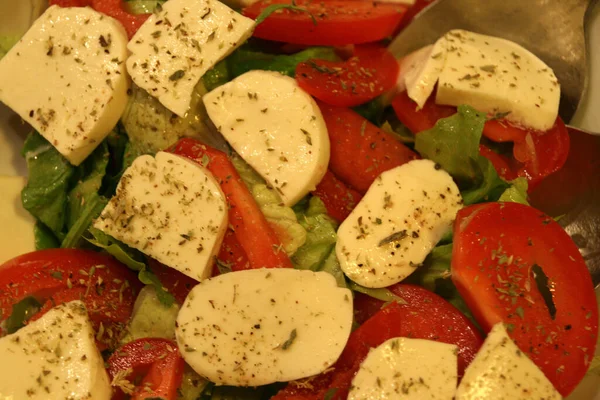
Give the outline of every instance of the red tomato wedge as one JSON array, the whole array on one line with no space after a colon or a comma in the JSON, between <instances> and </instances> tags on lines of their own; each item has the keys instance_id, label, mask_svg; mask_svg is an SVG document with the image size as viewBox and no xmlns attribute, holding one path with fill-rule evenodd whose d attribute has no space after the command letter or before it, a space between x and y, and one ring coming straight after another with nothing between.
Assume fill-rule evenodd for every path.
<instances>
[{"instance_id":1,"label":"red tomato wedge","mask_svg":"<svg viewBox=\"0 0 600 400\"><path fill-rule=\"evenodd\" d=\"M157 338L141 338L126 344L113 353L107 362L107 370L112 381L119 374L125 375L121 377L131 383L138 381L142 377L141 383L135 387L131 399L136 400L158 398L169 400L177 400L177 390L181 386L185 364L178 350L176 343L170 340ZM116 389L113 400L126 399L125 393L120 389Z\"/></svg>"},{"instance_id":2,"label":"red tomato wedge","mask_svg":"<svg viewBox=\"0 0 600 400\"><path fill-rule=\"evenodd\" d=\"M298 64L295 75L299 86L313 96L327 104L344 107L353 107L370 101L396 85L399 67L396 58L384 48L368 46L362 46L355 49L354 56L345 61L335 62L324 60L311 60Z\"/></svg>"},{"instance_id":3,"label":"red tomato wedge","mask_svg":"<svg viewBox=\"0 0 600 400\"><path fill-rule=\"evenodd\" d=\"M565 163L569 154L570 144L569 134L563 121L558 117L553 127L545 132L530 130L517 127L504 120L492 120L487 122L484 128L483 135L489 139L498 142L510 141L514 143L513 150L513 156L517 165L514 169L517 175L528 179L531 190L545 178L560 169Z\"/></svg>"},{"instance_id":4,"label":"red tomato wedge","mask_svg":"<svg viewBox=\"0 0 600 400\"><path fill-rule=\"evenodd\" d=\"M95 330L98 331L101 324L106 335L100 336L99 341L103 348L112 345L114 341L119 339L120 335L131 315L134 302L141 285L134 273L125 266L109 256L97 252L75 249L49 249L29 253L12 259L0 266L0 317L3 321L11 314L13 305L31 295L43 305L41 310L31 320L37 319L54 306L74 300L80 300L84 302Z\"/></svg>"},{"instance_id":5,"label":"red tomato wedge","mask_svg":"<svg viewBox=\"0 0 600 400\"><path fill-rule=\"evenodd\" d=\"M330 139L331 153L329 168L341 181L359 192L364 194L377 176L386 171L418 158L418 155L394 138L391 134L384 131L372 124L366 119L350 109L332 106L319 102L319 106L326 123Z\"/></svg>"},{"instance_id":6,"label":"red tomato wedge","mask_svg":"<svg viewBox=\"0 0 600 400\"><path fill-rule=\"evenodd\" d=\"M165 289L174 296L178 304L182 305L192 288L198 284L198 281L176 270L165 265L154 259L148 258L148 264L150 269L157 277Z\"/></svg>"},{"instance_id":7,"label":"red tomato wedge","mask_svg":"<svg viewBox=\"0 0 600 400\"><path fill-rule=\"evenodd\" d=\"M321 182L317 185L316 190L311 193L320 198L323 202L327 210L328 214L339 222L344 221L360 201L362 197L360 193L349 188L335 176L332 172L328 170Z\"/></svg>"},{"instance_id":8,"label":"red tomato wedge","mask_svg":"<svg viewBox=\"0 0 600 400\"><path fill-rule=\"evenodd\" d=\"M222 263L233 271L238 271L245 270L250 268L248 258L245 252L237 238L235 232L231 230L228 230L225 235L220 251L217 257L218 261Z\"/></svg>"},{"instance_id":9,"label":"red tomato wedge","mask_svg":"<svg viewBox=\"0 0 600 400\"><path fill-rule=\"evenodd\" d=\"M150 15L151 14L131 14L124 10L122 0L49 0L49 5L57 5L61 7L81 7L90 6L95 10L118 20L124 27L130 40L137 31Z\"/></svg>"},{"instance_id":10,"label":"red tomato wedge","mask_svg":"<svg viewBox=\"0 0 600 400\"><path fill-rule=\"evenodd\" d=\"M419 286L406 284L397 284L387 288L393 293L404 300L407 304L399 304L399 311L402 315L400 320L401 330L401 336L423 339L434 340L445 343L458 345L458 376L462 376L466 367L470 364L483 342L481 335L475 326L458 310L448 302L434 293ZM363 294L357 293L354 302L355 318L358 324L365 321L380 310L384 306L384 302Z\"/></svg>"},{"instance_id":11,"label":"red tomato wedge","mask_svg":"<svg viewBox=\"0 0 600 400\"><path fill-rule=\"evenodd\" d=\"M516 203L486 203L465 208L458 213L454 228L454 244L452 258L452 280L479 323L488 332L495 323L504 322L509 333L521 350L527 354L545 374L563 396L568 395L584 376L593 357L598 333L598 311L593 285L585 263L576 246L565 231L552 219L534 208Z\"/></svg>"},{"instance_id":12,"label":"red tomato wedge","mask_svg":"<svg viewBox=\"0 0 600 400\"><path fill-rule=\"evenodd\" d=\"M296 0L294 5L308 10L316 20L316 25L308 13L285 9L273 13L255 28L254 36L263 39L303 45L342 45L375 42L388 37L393 34L405 15L407 7L403 5L380 3L356 0ZM243 15L255 19L268 7L275 4L292 4L292 0L261 0L243 9Z\"/></svg>"},{"instance_id":13,"label":"red tomato wedge","mask_svg":"<svg viewBox=\"0 0 600 400\"><path fill-rule=\"evenodd\" d=\"M267 220L226 154L209 147L194 139L183 138L169 150L173 153L182 156L203 164L203 157L207 159L206 167L219 182L229 204L229 223L237 239L247 256L250 268L294 268L285 251L281 251L281 242L271 227Z\"/></svg>"},{"instance_id":14,"label":"red tomato wedge","mask_svg":"<svg viewBox=\"0 0 600 400\"><path fill-rule=\"evenodd\" d=\"M569 153L570 142L568 132L562 120L558 117L554 125L550 130L543 132L517 127L504 120L491 120L487 121L484 128L483 135L494 142L513 142L513 158L494 153L491 149L484 146L480 148L480 153L491 161L500 176L507 180L511 180L517 177L524 177L528 179L530 191L545 178L560 169L566 161ZM415 133L432 128L439 119L451 116L457 112L455 107L436 105L433 96L429 99L421 110L417 110L417 105L409 98L407 93L403 92L395 97L392 103L395 112L400 121L410 130Z\"/></svg>"}]
</instances>

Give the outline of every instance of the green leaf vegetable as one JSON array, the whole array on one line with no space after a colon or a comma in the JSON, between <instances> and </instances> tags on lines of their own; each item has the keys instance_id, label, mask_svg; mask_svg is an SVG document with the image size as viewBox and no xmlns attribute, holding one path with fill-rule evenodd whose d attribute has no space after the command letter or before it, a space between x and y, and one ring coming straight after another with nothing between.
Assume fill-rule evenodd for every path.
<instances>
[{"instance_id":1,"label":"green leaf vegetable","mask_svg":"<svg viewBox=\"0 0 600 400\"><path fill-rule=\"evenodd\" d=\"M276 55L255 50L250 46L242 46L231 54L226 60L232 79L245 73L252 70L260 70L275 71L291 77L295 77L295 71L298 64L313 59L318 59L332 61L338 61L339 59L333 48L325 47L311 47L294 54L286 55Z\"/></svg>"},{"instance_id":2,"label":"green leaf vegetable","mask_svg":"<svg viewBox=\"0 0 600 400\"><path fill-rule=\"evenodd\" d=\"M495 201L510 185L500 178L490 161L479 154L479 145L486 120L485 114L477 112L471 107L462 105L458 107L458 113L450 117L440 119L432 129L419 133L415 139L415 149L424 157L437 163L457 181L463 197L464 203L468 205L483 201Z\"/></svg>"},{"instance_id":3,"label":"green leaf vegetable","mask_svg":"<svg viewBox=\"0 0 600 400\"><path fill-rule=\"evenodd\" d=\"M14 333L24 326L29 319L41 309L42 305L33 297L26 297L14 305L13 304L11 315L5 320L5 328L7 333L10 334Z\"/></svg>"}]
</instances>

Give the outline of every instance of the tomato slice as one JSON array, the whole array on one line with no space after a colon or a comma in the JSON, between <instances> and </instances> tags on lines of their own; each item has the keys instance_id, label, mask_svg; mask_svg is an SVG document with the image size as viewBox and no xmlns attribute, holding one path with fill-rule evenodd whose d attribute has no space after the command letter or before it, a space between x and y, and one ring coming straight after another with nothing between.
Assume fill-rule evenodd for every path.
<instances>
[{"instance_id":1,"label":"tomato slice","mask_svg":"<svg viewBox=\"0 0 600 400\"><path fill-rule=\"evenodd\" d=\"M376 177L383 172L418 158L417 154L401 143L389 133L382 130L355 112L350 109L332 106L319 102L319 106L326 123L330 139L331 153L329 168L342 182L361 193L365 193Z\"/></svg>"},{"instance_id":2,"label":"tomato slice","mask_svg":"<svg viewBox=\"0 0 600 400\"><path fill-rule=\"evenodd\" d=\"M505 322L509 333L521 350L527 354L545 374L563 396L568 395L583 377L593 357L598 333L598 310L592 281L584 261L577 248L568 235L554 220L533 208L516 203L486 203L465 208L458 213L454 228L454 242L452 258L452 280L477 320L487 332L497 322Z\"/></svg>"},{"instance_id":3,"label":"tomato slice","mask_svg":"<svg viewBox=\"0 0 600 400\"><path fill-rule=\"evenodd\" d=\"M320 198L323 202L327 210L328 214L339 222L344 221L360 201L362 197L360 193L349 188L342 182L341 182L329 169L312 194Z\"/></svg>"},{"instance_id":4,"label":"tomato slice","mask_svg":"<svg viewBox=\"0 0 600 400\"><path fill-rule=\"evenodd\" d=\"M498 142L504 142L509 141L514 143L513 150L514 159L519 163L515 169L517 175L528 179L531 190L536 186L546 177L562 168L566 161L570 150L570 141L568 131L562 119L558 116L555 124L550 130L543 132L517 127L504 120L499 121L493 120L486 122L483 133L488 139Z\"/></svg>"},{"instance_id":5,"label":"tomato slice","mask_svg":"<svg viewBox=\"0 0 600 400\"><path fill-rule=\"evenodd\" d=\"M183 156L202 164L204 157L207 161L206 166L218 181L229 203L229 222L235 234L237 240L246 254L250 268L294 268L285 251L281 251L281 242L273 230L226 154L209 147L194 139L183 138L169 150L173 153Z\"/></svg>"},{"instance_id":6,"label":"tomato slice","mask_svg":"<svg viewBox=\"0 0 600 400\"><path fill-rule=\"evenodd\" d=\"M154 259L148 258L148 264L150 269L157 277L165 289L172 294L179 305L182 305L192 288L198 284L198 281L176 270L165 265Z\"/></svg>"},{"instance_id":7,"label":"tomato slice","mask_svg":"<svg viewBox=\"0 0 600 400\"><path fill-rule=\"evenodd\" d=\"M234 271L238 271L245 270L250 268L248 258L234 231L228 230L225 235L220 251L217 257L218 261L223 263Z\"/></svg>"},{"instance_id":8,"label":"tomato slice","mask_svg":"<svg viewBox=\"0 0 600 400\"><path fill-rule=\"evenodd\" d=\"M295 5L307 9L316 20L316 25L308 13L284 9L272 14L256 27L254 36L263 39L303 45L340 45L366 43L379 41L392 35L402 20L407 10L406 6L396 4L376 3L370 1L348 0L296 0ZM292 0L261 0L243 9L243 15L255 19L268 7L275 4L292 4Z\"/></svg>"},{"instance_id":9,"label":"tomato slice","mask_svg":"<svg viewBox=\"0 0 600 400\"><path fill-rule=\"evenodd\" d=\"M133 272L110 256L91 251L75 249L48 249L25 254L12 259L0 266L0 317L3 321L11 314L13 305L25 298L31 296L37 299L43 306L41 310L33 316L33 321L55 306L73 300L80 300L84 302L95 330L99 330L101 323L106 334L100 337L100 344L104 347L113 345L114 340L118 340L121 332L131 315L135 299L141 287L140 283Z\"/></svg>"},{"instance_id":10,"label":"tomato slice","mask_svg":"<svg viewBox=\"0 0 600 400\"><path fill-rule=\"evenodd\" d=\"M126 344L113 353L107 362L107 370L112 381L120 373L125 373L124 379L132 383L142 377L141 384L137 385L133 391L132 399L136 400L158 398L169 400L177 400L177 390L181 385L185 363L180 354L176 343L170 340L157 338L141 338ZM125 399L125 393L118 388L112 400Z\"/></svg>"},{"instance_id":11,"label":"tomato slice","mask_svg":"<svg viewBox=\"0 0 600 400\"><path fill-rule=\"evenodd\" d=\"M399 69L397 59L386 49L372 46L356 47L354 56L345 61L335 62L324 60L311 60L298 64L295 75L299 86L311 95L324 102L331 105L346 107L353 107L370 101L395 86Z\"/></svg>"},{"instance_id":12,"label":"tomato slice","mask_svg":"<svg viewBox=\"0 0 600 400\"><path fill-rule=\"evenodd\" d=\"M509 159L505 156L496 154L490 149L484 146L480 147L480 153L491 161L500 176L507 180L523 177L527 178L530 190L534 189L543 179L562 168L568 157L570 144L569 135L563 121L558 117L553 127L545 132L541 132L517 127L504 120L491 120L487 121L484 128L483 135L494 142L513 142L513 157ZM396 96L392 103L395 112L400 121L410 130L415 133L432 128L439 119L451 116L457 111L455 107L436 105L433 94L421 110L417 110L417 105L409 98L407 93L403 92Z\"/></svg>"},{"instance_id":13,"label":"tomato slice","mask_svg":"<svg viewBox=\"0 0 600 400\"><path fill-rule=\"evenodd\" d=\"M93 8L93 9L116 19L123 25L130 40L133 36L150 15L151 14L131 14L124 10L122 0L49 0L49 5L57 5L61 7L82 7L89 6Z\"/></svg>"},{"instance_id":14,"label":"tomato slice","mask_svg":"<svg viewBox=\"0 0 600 400\"><path fill-rule=\"evenodd\" d=\"M420 286L405 284L396 284L387 288L407 303L399 305L401 332L400 336L439 341L445 343L458 345L458 376L462 376L466 367L470 364L483 342L481 335L476 327L458 310L448 302L436 294ZM357 324L367 320L384 306L384 302L363 294L357 293L354 301L355 317Z\"/></svg>"}]
</instances>

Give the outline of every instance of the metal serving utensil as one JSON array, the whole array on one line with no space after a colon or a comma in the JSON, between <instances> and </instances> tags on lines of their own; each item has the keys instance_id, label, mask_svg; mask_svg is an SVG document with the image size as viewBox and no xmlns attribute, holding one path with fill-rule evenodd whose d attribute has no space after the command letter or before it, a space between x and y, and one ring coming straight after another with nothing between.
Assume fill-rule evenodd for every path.
<instances>
[{"instance_id":1,"label":"metal serving utensil","mask_svg":"<svg viewBox=\"0 0 600 400\"><path fill-rule=\"evenodd\" d=\"M500 37L516 42L534 53L553 69L561 85L561 100L559 113L565 122L571 121L586 88L588 72L585 27L590 11L597 0L439 0L422 11L392 42L389 47L390 51L400 59L411 52L434 42L450 29L463 29L479 33Z\"/></svg>"}]
</instances>

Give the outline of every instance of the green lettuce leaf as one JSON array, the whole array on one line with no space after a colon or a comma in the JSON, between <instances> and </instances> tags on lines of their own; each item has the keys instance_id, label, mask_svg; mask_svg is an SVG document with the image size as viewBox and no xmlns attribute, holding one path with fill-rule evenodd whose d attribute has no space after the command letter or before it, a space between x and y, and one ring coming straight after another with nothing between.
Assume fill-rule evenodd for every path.
<instances>
[{"instance_id":1,"label":"green lettuce leaf","mask_svg":"<svg viewBox=\"0 0 600 400\"><path fill-rule=\"evenodd\" d=\"M88 230L93 222L101 213L104 208L108 203L108 199L100 196L96 193L93 193L87 197L87 201L79 213L77 220L75 220L67 233L61 244L61 248L79 248L84 235Z\"/></svg>"},{"instance_id":2,"label":"green lettuce leaf","mask_svg":"<svg viewBox=\"0 0 600 400\"><path fill-rule=\"evenodd\" d=\"M349 280L349 284L348 286L352 291L364 294L376 299L386 302L397 302L401 304L406 304L406 301L400 297L396 295L387 288L370 288L364 287L353 282Z\"/></svg>"},{"instance_id":3,"label":"green lettuce leaf","mask_svg":"<svg viewBox=\"0 0 600 400\"><path fill-rule=\"evenodd\" d=\"M52 248L57 248L61 246L59 241L50 229L38 220L34 226L34 244L36 250L40 250Z\"/></svg>"},{"instance_id":4,"label":"green lettuce leaf","mask_svg":"<svg viewBox=\"0 0 600 400\"><path fill-rule=\"evenodd\" d=\"M458 113L448 118L440 119L432 129L419 133L415 139L415 149L425 158L432 160L437 163L456 180L463 196L464 203L468 205L483 201L495 201L510 185L500 178L489 160L479 154L479 145L486 120L485 114L478 112L471 107L463 105L458 107Z\"/></svg>"},{"instance_id":5,"label":"green lettuce leaf","mask_svg":"<svg viewBox=\"0 0 600 400\"><path fill-rule=\"evenodd\" d=\"M222 60L204 74L202 78L202 81L207 91L211 91L220 86L228 82L232 79L229 71L228 64L228 60Z\"/></svg>"},{"instance_id":6,"label":"green lettuce leaf","mask_svg":"<svg viewBox=\"0 0 600 400\"><path fill-rule=\"evenodd\" d=\"M0 59L4 57L13 46L19 41L20 37L21 36L13 35L0 35Z\"/></svg>"},{"instance_id":7,"label":"green lettuce leaf","mask_svg":"<svg viewBox=\"0 0 600 400\"><path fill-rule=\"evenodd\" d=\"M249 48L249 46L243 46L233 52L226 60L233 79L251 70L260 70L275 71L291 77L295 76L296 66L300 63L312 59L317 59L333 61L338 61L339 59L332 47L311 47L297 53L288 55L278 55L261 52Z\"/></svg>"},{"instance_id":8,"label":"green lettuce leaf","mask_svg":"<svg viewBox=\"0 0 600 400\"><path fill-rule=\"evenodd\" d=\"M513 202L522 204L529 205L527 198L528 184L526 178L520 177L510 182L510 187L503 192L498 201L505 202Z\"/></svg>"},{"instance_id":9,"label":"green lettuce leaf","mask_svg":"<svg viewBox=\"0 0 600 400\"><path fill-rule=\"evenodd\" d=\"M71 179L74 173L75 169L56 149L37 132L32 132L26 140L22 152L27 161L28 171L28 181L21 194L22 203L24 208L51 230L54 235L61 241L64 237L64 232L69 188Z\"/></svg>"},{"instance_id":10,"label":"green lettuce leaf","mask_svg":"<svg viewBox=\"0 0 600 400\"><path fill-rule=\"evenodd\" d=\"M292 258L293 265L299 269L304 269L317 270L320 265L324 262L334 248L337 238L337 225L336 221L329 217L322 201L317 197L311 197L307 204L306 209L297 214L299 222L306 231L306 241L304 245L298 249Z\"/></svg>"},{"instance_id":11,"label":"green lettuce leaf","mask_svg":"<svg viewBox=\"0 0 600 400\"><path fill-rule=\"evenodd\" d=\"M67 227L70 228L78 221L84 209L89 208L87 204L95 197L97 197L103 182L109 160L109 152L107 143L103 141L96 149L76 170L76 184L71 190L68 195L67 214Z\"/></svg>"}]
</instances>

